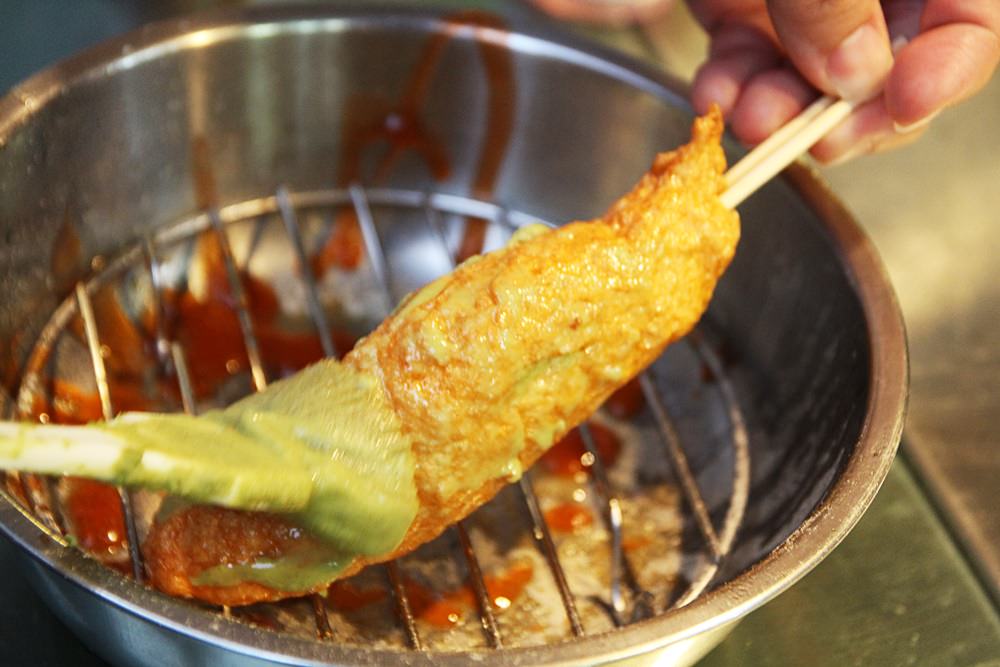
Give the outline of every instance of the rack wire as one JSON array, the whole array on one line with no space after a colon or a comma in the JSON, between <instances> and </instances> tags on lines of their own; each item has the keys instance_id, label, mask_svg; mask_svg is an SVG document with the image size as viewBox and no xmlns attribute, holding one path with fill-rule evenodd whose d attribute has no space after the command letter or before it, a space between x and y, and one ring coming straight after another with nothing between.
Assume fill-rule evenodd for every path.
<instances>
[{"instance_id":1,"label":"rack wire","mask_svg":"<svg viewBox=\"0 0 1000 667\"><path fill-rule=\"evenodd\" d=\"M543 222L532 216L491 202L448 193L386 188L365 188L356 184L343 188L293 193L282 185L273 195L205 211L157 231L119 256L88 281L77 286L74 295L59 305L42 333L33 359L29 361L18 400L23 415L37 387L45 355L73 317L81 316L105 419L114 415L103 358L115 352L103 345L90 301L96 290L140 263L147 268L156 320L156 364L175 375L184 410L194 413L196 405L184 349L178 341L169 339L162 325L163 269L158 258L160 248L209 231L218 239L255 391L266 388L268 380L246 295L226 227L245 220L279 218L292 248L312 324L326 356L339 356L321 300L317 277L312 271L297 212L303 209L350 209L359 223L367 263L388 309L394 301L390 286L392 267L381 242L375 211L384 208L403 208L422 216L450 258L443 220L447 216L484 219L510 233L526 224ZM643 590L623 545L623 517L621 504L587 425L580 432L591 462L590 482L602 508L601 518L611 538L608 600L605 606L617 627L688 604L709 586L732 545L745 510L749 488L749 456L746 424L719 358L700 335L685 339L717 380L729 423L734 465L728 506L717 528L665 403L652 377L643 373L639 382L706 552L705 564L668 608L655 610L651 594ZM555 582L570 630L575 637L587 635L570 582L540 507L529 470L518 483L534 541ZM502 650L504 642L478 558L464 522L454 525L487 646ZM414 650L426 650L398 562L382 565L408 647ZM35 493L23 493L34 522L65 544L63 525L47 505L53 501ZM129 493L119 490L127 526L131 569L137 581L143 581L143 567ZM317 639L334 639L326 603L318 596L311 597Z\"/></svg>"}]
</instances>

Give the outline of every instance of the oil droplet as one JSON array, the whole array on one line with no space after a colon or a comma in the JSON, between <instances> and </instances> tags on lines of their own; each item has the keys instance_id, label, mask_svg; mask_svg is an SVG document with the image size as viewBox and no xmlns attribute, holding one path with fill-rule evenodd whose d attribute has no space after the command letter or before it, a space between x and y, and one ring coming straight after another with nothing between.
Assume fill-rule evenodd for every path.
<instances>
[{"instance_id":1,"label":"oil droplet","mask_svg":"<svg viewBox=\"0 0 1000 667\"><path fill-rule=\"evenodd\" d=\"M38 421L42 424L46 424L50 423L50 414L43 412L38 415Z\"/></svg>"},{"instance_id":2,"label":"oil droplet","mask_svg":"<svg viewBox=\"0 0 1000 667\"><path fill-rule=\"evenodd\" d=\"M572 494L573 499L577 502L581 502L585 501L587 497L587 493L585 489L581 488L575 488Z\"/></svg>"},{"instance_id":3,"label":"oil droplet","mask_svg":"<svg viewBox=\"0 0 1000 667\"><path fill-rule=\"evenodd\" d=\"M239 368L239 362L235 359L230 359L226 361L225 367L227 372L232 375L238 372Z\"/></svg>"},{"instance_id":4,"label":"oil droplet","mask_svg":"<svg viewBox=\"0 0 1000 667\"><path fill-rule=\"evenodd\" d=\"M494 600L494 605L498 608L502 610L509 608L511 604L511 600L509 598L502 596L497 596Z\"/></svg>"}]
</instances>

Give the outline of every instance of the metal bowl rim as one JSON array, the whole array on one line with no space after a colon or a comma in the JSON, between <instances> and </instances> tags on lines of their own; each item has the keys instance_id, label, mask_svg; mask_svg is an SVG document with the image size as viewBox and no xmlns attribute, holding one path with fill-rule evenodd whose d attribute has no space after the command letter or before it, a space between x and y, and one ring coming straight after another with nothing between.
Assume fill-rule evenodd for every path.
<instances>
[{"instance_id":1,"label":"metal bowl rim","mask_svg":"<svg viewBox=\"0 0 1000 667\"><path fill-rule=\"evenodd\" d=\"M0 506L0 529L49 570L123 610L180 634L257 658L304 664L351 664L371 661L373 653L432 664L465 665L471 657L489 663L491 654L509 664L582 665L640 655L695 636L734 621L781 593L817 565L850 531L868 507L889 470L902 433L908 382L906 338L899 306L885 270L871 241L813 171L795 164L784 174L825 224L864 310L871 348L871 384L864 426L851 456L826 497L784 543L750 569L679 610L610 632L543 646L505 649L498 653L488 651L424 652L325 644L271 632L265 633L133 583L79 553L44 537L44 531L8 498ZM160 54L191 46L191 35L198 33L218 41L238 38L266 23L285 28L303 22L334 20L351 27L397 22L400 27L442 30L444 13L423 9L285 6L231 10L154 23L103 43L44 70L12 89L0 102L0 147L49 100L89 77L104 76ZM597 69L686 109L677 80L654 68L549 26L517 26L509 31L518 45L551 48L574 64Z\"/></svg>"}]
</instances>

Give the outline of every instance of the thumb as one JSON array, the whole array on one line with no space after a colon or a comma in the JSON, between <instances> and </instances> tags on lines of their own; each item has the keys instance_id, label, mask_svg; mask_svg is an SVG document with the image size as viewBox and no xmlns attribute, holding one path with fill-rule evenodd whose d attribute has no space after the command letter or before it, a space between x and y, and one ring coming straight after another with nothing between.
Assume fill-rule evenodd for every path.
<instances>
[{"instance_id":1,"label":"thumb","mask_svg":"<svg viewBox=\"0 0 1000 667\"><path fill-rule=\"evenodd\" d=\"M864 101L879 92L893 64L893 58L884 17L878 0L767 0L767 6L778 36L790 59L809 82L824 92L854 102Z\"/></svg>"}]
</instances>

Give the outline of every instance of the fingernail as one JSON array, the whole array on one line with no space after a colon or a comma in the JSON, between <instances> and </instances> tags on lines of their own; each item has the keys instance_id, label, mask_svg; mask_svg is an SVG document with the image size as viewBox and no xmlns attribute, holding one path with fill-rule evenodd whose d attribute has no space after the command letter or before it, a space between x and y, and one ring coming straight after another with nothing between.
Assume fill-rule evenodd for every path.
<instances>
[{"instance_id":1,"label":"fingernail","mask_svg":"<svg viewBox=\"0 0 1000 667\"><path fill-rule=\"evenodd\" d=\"M865 23L844 39L829 57L827 64L827 73L830 83L841 98L854 102L865 101L879 92L888 73L892 66L893 56L887 39L871 24Z\"/></svg>"},{"instance_id":2,"label":"fingernail","mask_svg":"<svg viewBox=\"0 0 1000 667\"><path fill-rule=\"evenodd\" d=\"M825 163L825 167L834 167L839 166L851 161L860 156L866 154L870 151L870 146L866 142L857 144L847 150L839 156Z\"/></svg>"},{"instance_id":3,"label":"fingernail","mask_svg":"<svg viewBox=\"0 0 1000 667\"><path fill-rule=\"evenodd\" d=\"M934 120L941 112L941 109L934 112L923 118L908 124L901 124L897 122L893 123L895 132L899 134L904 134L916 131L926 126Z\"/></svg>"}]
</instances>

